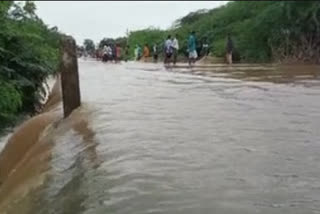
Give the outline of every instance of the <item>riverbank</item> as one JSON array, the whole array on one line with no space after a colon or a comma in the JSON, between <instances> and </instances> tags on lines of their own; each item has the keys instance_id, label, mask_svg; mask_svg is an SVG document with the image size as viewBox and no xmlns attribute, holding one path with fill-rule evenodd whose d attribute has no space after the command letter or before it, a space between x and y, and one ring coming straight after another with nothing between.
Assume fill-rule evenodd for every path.
<instances>
[{"instance_id":1,"label":"riverbank","mask_svg":"<svg viewBox=\"0 0 320 214\"><path fill-rule=\"evenodd\" d=\"M57 92L52 93L53 89L57 79L57 77L53 76L51 76L43 83L44 87L43 86L44 90L43 96L39 99L38 112L35 112L31 114L30 111L28 114L27 112L21 113L12 117L10 121L8 121L0 127L0 153L4 146L5 142L6 141L1 139L7 139L8 135L10 135L14 132L15 132L16 128L20 126L20 125L34 116L35 116L43 111L45 106L49 106L51 105L46 103L48 102L52 102L53 99L48 97L54 95L52 94L57 94ZM53 90L55 91L58 89Z\"/></svg>"},{"instance_id":2,"label":"riverbank","mask_svg":"<svg viewBox=\"0 0 320 214\"><path fill-rule=\"evenodd\" d=\"M21 194L29 188L30 188L38 182L40 178L31 181L30 179L35 179L35 177L39 171L43 170L44 159L49 158L49 153L45 152L50 146L49 142L41 142L41 138L47 134L45 130L49 128L53 123L58 121L62 118L61 101L61 89L59 77L57 77L55 82L51 89L46 103L42 112L28 119L14 129L12 133L2 139L2 140L6 140L4 147L0 153L0 206L1 210L4 210L3 204L6 204L7 202L18 198L17 194Z\"/></svg>"}]
</instances>

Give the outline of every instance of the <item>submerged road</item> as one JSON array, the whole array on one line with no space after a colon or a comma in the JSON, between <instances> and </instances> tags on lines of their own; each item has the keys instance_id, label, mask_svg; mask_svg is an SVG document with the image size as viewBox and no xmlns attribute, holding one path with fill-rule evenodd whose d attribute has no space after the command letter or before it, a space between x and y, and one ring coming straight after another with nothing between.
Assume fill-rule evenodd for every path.
<instances>
[{"instance_id":1,"label":"submerged road","mask_svg":"<svg viewBox=\"0 0 320 214\"><path fill-rule=\"evenodd\" d=\"M274 214L286 213L295 214L320 213L320 133L320 79L317 71L307 67L289 67L278 69L235 69L229 68L221 69L206 68L182 68L165 69L159 64L125 63L118 65L89 61L80 61L80 83L83 105L66 120L49 127L42 137L43 145L48 145L35 150L32 157L35 165L42 169L30 176L28 168L23 176L28 178L24 182L20 182L15 194L13 189L0 190L0 213L49 214L72 213L95 214L140 214L147 213L178 214L212 213L223 214L249 214L253 213ZM5 191L11 192L11 197L3 196Z\"/></svg>"}]
</instances>

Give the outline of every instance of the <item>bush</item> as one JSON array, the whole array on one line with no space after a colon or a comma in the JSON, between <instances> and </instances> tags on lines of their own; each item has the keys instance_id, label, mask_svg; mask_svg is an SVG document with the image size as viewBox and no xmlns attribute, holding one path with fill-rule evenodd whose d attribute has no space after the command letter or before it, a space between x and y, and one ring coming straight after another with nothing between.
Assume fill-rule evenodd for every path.
<instances>
[{"instance_id":1,"label":"bush","mask_svg":"<svg viewBox=\"0 0 320 214\"><path fill-rule=\"evenodd\" d=\"M0 103L0 119L1 123L0 124L0 128L4 127L3 126L14 118L16 113L21 109L22 103L22 98L21 94L16 88L13 84L8 83L0 79L0 98L1 96Z\"/></svg>"},{"instance_id":2,"label":"bush","mask_svg":"<svg viewBox=\"0 0 320 214\"><path fill-rule=\"evenodd\" d=\"M13 2L0 2L0 20L1 24L0 33L0 95L1 99L0 110L1 119L10 117L21 112L33 112L44 90L43 83L48 76L57 72L59 60L59 43L60 35L56 30L48 28L35 14L35 4L31 1L29 1L23 6Z\"/></svg>"},{"instance_id":3,"label":"bush","mask_svg":"<svg viewBox=\"0 0 320 214\"><path fill-rule=\"evenodd\" d=\"M316 1L259 1L254 2L242 1L235 1L227 4L221 7L210 10L200 10L189 14L175 21L172 28L167 31L155 30L144 30L131 32L128 39L132 45L138 44L142 45L145 43L163 42L168 31L172 34L179 33L180 53L183 54L187 48L187 39L190 31L195 30L197 40L200 46L203 38L207 37L209 43L214 55L220 57L224 56L225 52L226 36L230 32L235 44L235 57L244 61L251 62L265 62L285 60L291 58L299 61L316 62L320 57L320 4Z\"/></svg>"}]
</instances>

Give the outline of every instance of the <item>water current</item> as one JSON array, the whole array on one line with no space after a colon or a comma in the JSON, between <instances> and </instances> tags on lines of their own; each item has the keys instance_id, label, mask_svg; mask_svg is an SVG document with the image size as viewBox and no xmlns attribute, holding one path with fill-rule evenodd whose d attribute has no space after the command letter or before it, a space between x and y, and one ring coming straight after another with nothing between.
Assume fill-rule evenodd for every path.
<instances>
[{"instance_id":1,"label":"water current","mask_svg":"<svg viewBox=\"0 0 320 214\"><path fill-rule=\"evenodd\" d=\"M201 66L193 68L183 67L166 69L160 64L124 63L119 65L80 60L79 64L82 106L73 113L70 118L56 122L45 129L41 136L41 144L30 152L30 159L20 167L24 170L14 178L0 186L0 213L15 214L78 214L136 214L153 213L172 214L176 213L191 214L199 213L236 214L249 214L253 213L274 214L286 213L295 214L320 213L320 71L318 67L301 66L276 68L269 66L256 67L244 66Z\"/></svg>"}]
</instances>

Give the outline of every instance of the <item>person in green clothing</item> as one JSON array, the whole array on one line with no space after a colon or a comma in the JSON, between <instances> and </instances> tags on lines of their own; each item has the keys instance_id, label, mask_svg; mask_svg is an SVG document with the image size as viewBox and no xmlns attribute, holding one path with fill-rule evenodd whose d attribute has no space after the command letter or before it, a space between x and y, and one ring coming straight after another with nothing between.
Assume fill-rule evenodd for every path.
<instances>
[{"instance_id":1,"label":"person in green clothing","mask_svg":"<svg viewBox=\"0 0 320 214\"><path fill-rule=\"evenodd\" d=\"M190 35L189 34L188 42L188 46L189 60L189 64L190 66L192 62L194 64L198 56L196 49L196 42L195 31L192 31Z\"/></svg>"},{"instance_id":2,"label":"person in green clothing","mask_svg":"<svg viewBox=\"0 0 320 214\"><path fill-rule=\"evenodd\" d=\"M130 46L128 45L126 45L125 52L125 62L127 62L129 58L129 52Z\"/></svg>"},{"instance_id":3,"label":"person in green clothing","mask_svg":"<svg viewBox=\"0 0 320 214\"><path fill-rule=\"evenodd\" d=\"M233 41L232 41L230 33L228 33L227 36L226 52L227 52L226 56L228 64L232 64L232 54L234 47Z\"/></svg>"},{"instance_id":4,"label":"person in green clothing","mask_svg":"<svg viewBox=\"0 0 320 214\"><path fill-rule=\"evenodd\" d=\"M142 56L142 49L139 45L138 47L138 60L140 60Z\"/></svg>"},{"instance_id":5,"label":"person in green clothing","mask_svg":"<svg viewBox=\"0 0 320 214\"><path fill-rule=\"evenodd\" d=\"M142 51L141 47L137 44L135 50L135 60L138 61L139 61L142 55Z\"/></svg>"}]
</instances>

